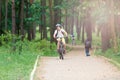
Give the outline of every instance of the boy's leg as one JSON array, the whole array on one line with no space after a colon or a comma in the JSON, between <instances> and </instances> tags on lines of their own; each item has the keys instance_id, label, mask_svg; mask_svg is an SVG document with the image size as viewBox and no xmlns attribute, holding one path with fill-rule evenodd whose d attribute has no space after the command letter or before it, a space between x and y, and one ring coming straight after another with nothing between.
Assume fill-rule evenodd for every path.
<instances>
[{"instance_id":1,"label":"boy's leg","mask_svg":"<svg viewBox=\"0 0 120 80\"><path fill-rule=\"evenodd\" d=\"M59 48L60 40L58 37L57 42L57 50L59 53Z\"/></svg>"},{"instance_id":2,"label":"boy's leg","mask_svg":"<svg viewBox=\"0 0 120 80\"><path fill-rule=\"evenodd\" d=\"M86 52L86 56L90 56L89 51L90 50L86 48L85 50Z\"/></svg>"},{"instance_id":3,"label":"boy's leg","mask_svg":"<svg viewBox=\"0 0 120 80\"><path fill-rule=\"evenodd\" d=\"M62 40L64 47L64 55L66 52L66 43L64 38L62 38Z\"/></svg>"}]
</instances>

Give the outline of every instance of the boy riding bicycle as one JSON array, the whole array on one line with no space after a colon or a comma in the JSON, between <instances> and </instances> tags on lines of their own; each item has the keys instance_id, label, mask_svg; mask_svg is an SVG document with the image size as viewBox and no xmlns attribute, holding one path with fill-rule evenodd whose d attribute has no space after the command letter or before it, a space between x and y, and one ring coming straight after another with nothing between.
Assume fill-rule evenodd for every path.
<instances>
[{"instance_id":1,"label":"boy riding bicycle","mask_svg":"<svg viewBox=\"0 0 120 80\"><path fill-rule=\"evenodd\" d=\"M56 29L53 36L57 41L57 50L59 53L59 46L61 38L64 46L64 49L66 49L66 45L64 37L65 35L67 38L67 32L63 29L62 29L60 24L56 24ZM64 53L65 53L65 52L64 51Z\"/></svg>"}]
</instances>

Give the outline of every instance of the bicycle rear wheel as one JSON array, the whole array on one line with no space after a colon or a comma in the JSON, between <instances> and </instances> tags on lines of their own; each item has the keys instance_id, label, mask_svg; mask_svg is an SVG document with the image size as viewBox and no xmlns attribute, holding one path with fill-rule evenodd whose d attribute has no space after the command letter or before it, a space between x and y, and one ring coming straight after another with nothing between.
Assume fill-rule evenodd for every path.
<instances>
[{"instance_id":1,"label":"bicycle rear wheel","mask_svg":"<svg viewBox=\"0 0 120 80\"><path fill-rule=\"evenodd\" d=\"M64 60L62 59L64 59L63 53L63 50L64 49L60 48L59 55L60 59Z\"/></svg>"}]
</instances>

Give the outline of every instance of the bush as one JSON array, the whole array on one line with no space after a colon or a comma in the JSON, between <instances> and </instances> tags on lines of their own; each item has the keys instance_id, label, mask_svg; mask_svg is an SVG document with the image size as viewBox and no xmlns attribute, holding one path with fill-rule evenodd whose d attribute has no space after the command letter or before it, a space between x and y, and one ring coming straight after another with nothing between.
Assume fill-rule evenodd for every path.
<instances>
[{"instance_id":1,"label":"bush","mask_svg":"<svg viewBox=\"0 0 120 80\"><path fill-rule=\"evenodd\" d=\"M56 47L55 43L52 43L51 45L50 41L48 41L44 39L45 40L41 40L35 41L36 40L30 41L29 41L26 39L25 38L22 42L21 40L21 36L12 35L8 33L3 35L0 37L1 46L7 49L7 53L11 53L24 54L24 52L36 53L36 54L48 56L54 56L55 54L55 57L57 53L56 52ZM13 43L13 37L15 41Z\"/></svg>"},{"instance_id":2,"label":"bush","mask_svg":"<svg viewBox=\"0 0 120 80\"><path fill-rule=\"evenodd\" d=\"M49 41L45 40L42 40L36 43L36 49L38 49L41 53L42 51L42 55L45 56L56 56L57 55L56 48L56 44L54 43L51 44Z\"/></svg>"},{"instance_id":3,"label":"bush","mask_svg":"<svg viewBox=\"0 0 120 80\"><path fill-rule=\"evenodd\" d=\"M46 56L57 56L56 48L56 44L54 43L51 44L50 42L46 40L37 41L33 41L23 40L25 41L20 41L16 42L15 46L16 44L16 49L15 53L22 53L23 55L23 51L28 51L26 52L30 51L29 52L41 55Z\"/></svg>"},{"instance_id":4,"label":"bush","mask_svg":"<svg viewBox=\"0 0 120 80\"><path fill-rule=\"evenodd\" d=\"M3 44L4 46L8 45L11 40L12 42L12 35L9 33L5 33L7 34L2 34L0 37L0 43L1 47Z\"/></svg>"},{"instance_id":5,"label":"bush","mask_svg":"<svg viewBox=\"0 0 120 80\"><path fill-rule=\"evenodd\" d=\"M37 41L29 41L26 39L23 40L25 41L21 41L21 38L16 36L14 36L15 41L13 44L12 39L12 37L7 35L2 35L0 38L1 43L0 50L0 60L1 58L0 65L1 65L0 68L1 72L0 70L0 80L28 80L29 78L30 72L32 71L35 60L37 56L37 55L50 56L57 56L56 47L57 46L53 43L52 45L49 41L45 40ZM15 50L12 49L15 47Z\"/></svg>"}]
</instances>

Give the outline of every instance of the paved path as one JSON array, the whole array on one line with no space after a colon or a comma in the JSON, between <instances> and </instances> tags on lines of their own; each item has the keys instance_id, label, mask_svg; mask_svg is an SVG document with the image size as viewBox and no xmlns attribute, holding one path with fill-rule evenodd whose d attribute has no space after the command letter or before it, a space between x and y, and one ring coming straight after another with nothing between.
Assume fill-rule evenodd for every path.
<instances>
[{"instance_id":1,"label":"paved path","mask_svg":"<svg viewBox=\"0 0 120 80\"><path fill-rule=\"evenodd\" d=\"M35 77L35 80L120 80L120 71L117 71L119 70L107 61L105 60L94 56L86 57L84 53L84 50L80 50L80 48L78 47L74 49L70 52L65 55L65 60L62 61L57 58L59 57L44 57L39 60L39 65L38 65Z\"/></svg>"}]
</instances>

